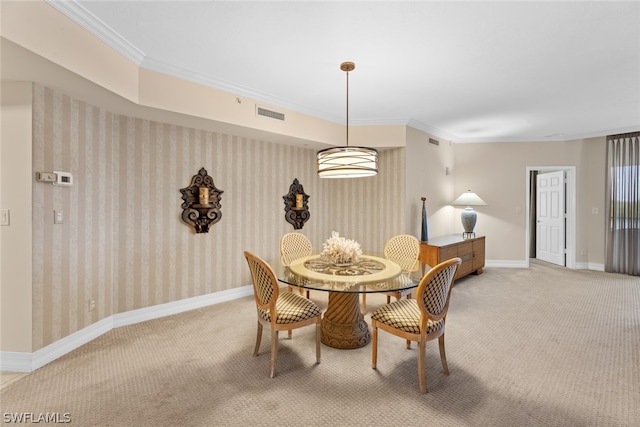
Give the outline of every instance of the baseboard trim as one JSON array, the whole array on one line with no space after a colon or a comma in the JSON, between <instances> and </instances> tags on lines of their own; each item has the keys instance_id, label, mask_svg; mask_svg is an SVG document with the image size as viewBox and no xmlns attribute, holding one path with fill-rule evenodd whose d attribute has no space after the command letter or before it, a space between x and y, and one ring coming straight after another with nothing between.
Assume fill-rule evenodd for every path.
<instances>
[{"instance_id":1,"label":"baseboard trim","mask_svg":"<svg viewBox=\"0 0 640 427\"><path fill-rule=\"evenodd\" d=\"M152 306L112 315L76 332L32 353L22 352L12 352L6 351L0 352L0 370L10 372L22 372L29 373L43 366L89 342L109 331L116 328L159 318L248 296L253 295L252 285L194 297L163 304Z\"/></svg>"},{"instance_id":2,"label":"baseboard trim","mask_svg":"<svg viewBox=\"0 0 640 427\"><path fill-rule=\"evenodd\" d=\"M517 268L530 268L530 263L525 260L485 260L485 267ZM599 271L604 272L604 264L594 263L576 263L572 269L583 269L588 270Z\"/></svg>"},{"instance_id":3,"label":"baseboard trim","mask_svg":"<svg viewBox=\"0 0 640 427\"><path fill-rule=\"evenodd\" d=\"M491 267L512 268L528 268L529 266L528 262L521 260L485 260L485 267Z\"/></svg>"},{"instance_id":4,"label":"baseboard trim","mask_svg":"<svg viewBox=\"0 0 640 427\"><path fill-rule=\"evenodd\" d=\"M180 313L244 297L253 294L252 286L244 286L246 287L237 288L185 299L172 302L139 309L117 314L113 316L113 327L120 327L138 323L145 321Z\"/></svg>"},{"instance_id":5,"label":"baseboard trim","mask_svg":"<svg viewBox=\"0 0 640 427\"><path fill-rule=\"evenodd\" d=\"M577 263L576 265L576 269L580 269L591 270L597 271L604 272L604 264L596 263L592 263L586 262L588 263Z\"/></svg>"}]
</instances>

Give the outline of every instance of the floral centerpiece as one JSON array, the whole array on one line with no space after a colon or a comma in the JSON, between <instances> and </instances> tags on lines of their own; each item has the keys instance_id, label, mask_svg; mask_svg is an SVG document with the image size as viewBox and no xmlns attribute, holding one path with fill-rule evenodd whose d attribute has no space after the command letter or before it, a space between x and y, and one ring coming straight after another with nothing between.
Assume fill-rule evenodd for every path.
<instances>
[{"instance_id":1,"label":"floral centerpiece","mask_svg":"<svg viewBox=\"0 0 640 427\"><path fill-rule=\"evenodd\" d=\"M340 237L338 232L332 231L331 237L324 242L321 257L336 265L345 264L350 264L358 261L360 256L363 254L359 243L353 240Z\"/></svg>"}]
</instances>

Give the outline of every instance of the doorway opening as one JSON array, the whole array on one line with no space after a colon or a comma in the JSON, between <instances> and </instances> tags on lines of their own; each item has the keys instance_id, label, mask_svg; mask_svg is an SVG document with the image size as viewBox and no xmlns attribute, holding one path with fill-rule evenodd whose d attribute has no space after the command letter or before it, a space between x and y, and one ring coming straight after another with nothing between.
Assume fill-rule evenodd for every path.
<instances>
[{"instance_id":1,"label":"doorway opening","mask_svg":"<svg viewBox=\"0 0 640 427\"><path fill-rule=\"evenodd\" d=\"M575 251L576 245L576 199L575 166L528 166L526 169L526 214L525 263L528 268L530 259L534 255L537 248L535 234L535 228L538 222L536 205L532 205L532 192L536 191L532 183L532 176L536 176L532 172L542 173L560 171L564 172L565 178L564 194L565 198L565 228L564 237L565 266L574 269L576 264L576 255Z\"/></svg>"}]
</instances>

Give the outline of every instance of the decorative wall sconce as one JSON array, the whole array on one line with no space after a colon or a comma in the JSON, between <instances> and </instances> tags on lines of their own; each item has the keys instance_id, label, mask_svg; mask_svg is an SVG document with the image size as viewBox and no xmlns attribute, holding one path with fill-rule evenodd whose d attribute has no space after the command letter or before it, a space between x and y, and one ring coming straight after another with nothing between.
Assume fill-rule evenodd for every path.
<instances>
[{"instance_id":1,"label":"decorative wall sconce","mask_svg":"<svg viewBox=\"0 0 640 427\"><path fill-rule=\"evenodd\" d=\"M298 181L296 177L289 188L289 193L283 197L285 205L285 217L286 221L293 225L295 229L302 229L305 222L311 217L308 208L308 201L309 195L305 194L303 187Z\"/></svg>"},{"instance_id":2,"label":"decorative wall sconce","mask_svg":"<svg viewBox=\"0 0 640 427\"><path fill-rule=\"evenodd\" d=\"M198 174L193 176L189 186L181 189L183 202L181 206L183 210L181 217L185 223L194 227L196 233L207 233L211 225L217 223L221 218L221 208L220 199L223 191L216 188L212 178L203 167L199 170Z\"/></svg>"}]
</instances>

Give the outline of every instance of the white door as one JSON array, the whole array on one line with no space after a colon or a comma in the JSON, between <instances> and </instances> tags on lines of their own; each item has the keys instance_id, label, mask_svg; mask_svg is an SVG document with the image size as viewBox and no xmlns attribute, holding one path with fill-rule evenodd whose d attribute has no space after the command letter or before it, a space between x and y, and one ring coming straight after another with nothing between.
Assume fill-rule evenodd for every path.
<instances>
[{"instance_id":1,"label":"white door","mask_svg":"<svg viewBox=\"0 0 640 427\"><path fill-rule=\"evenodd\" d=\"M565 182L564 171L559 171L555 172L543 173L537 175L537 204L536 257L541 260L560 265L565 267Z\"/></svg>"}]
</instances>

